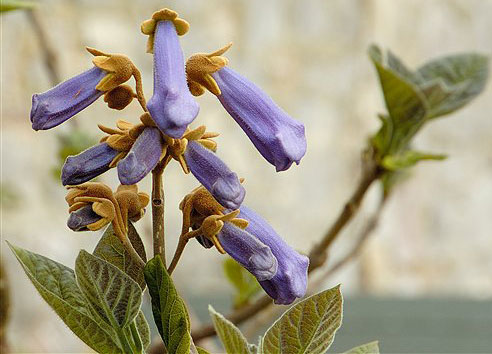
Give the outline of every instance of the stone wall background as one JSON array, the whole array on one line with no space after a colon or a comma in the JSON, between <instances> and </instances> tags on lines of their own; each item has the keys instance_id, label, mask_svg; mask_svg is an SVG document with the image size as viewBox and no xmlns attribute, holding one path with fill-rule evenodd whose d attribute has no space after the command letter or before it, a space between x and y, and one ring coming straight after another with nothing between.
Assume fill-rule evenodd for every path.
<instances>
[{"instance_id":1,"label":"stone wall background","mask_svg":"<svg viewBox=\"0 0 492 354\"><path fill-rule=\"evenodd\" d=\"M372 42L390 49L414 67L433 57L461 51L477 51L491 55L492 0L269 0L145 1L43 0L38 8L49 40L57 49L62 78L70 77L90 67L90 55L83 50L85 45L108 51L127 53L142 71L148 99L152 93L152 59L145 51L145 38L139 31L139 24L160 7L172 7L191 23L191 30L181 41L186 56L202 51L212 51L231 40L235 43L228 55L231 66L261 86L287 111L306 125L308 152L301 165L279 174L261 158L247 138L211 95L200 96L201 112L197 122L222 133L219 139L219 154L235 172L246 178L246 203L265 217L289 243L299 250L307 251L330 224L349 195L358 177L360 152L368 135L378 128L377 115L384 107L375 73L365 52ZM492 294L492 218L492 87L489 83L485 92L470 106L427 127L418 138L416 144L421 150L449 153L449 160L437 163L423 163L413 170L412 178L397 189L384 212L378 229L372 236L360 260L326 281L326 287L342 282L345 294L365 293L388 296L412 296L490 298ZM98 240L95 234L75 234L65 228L66 219L65 190L51 175L56 149L56 131L67 131L67 124L48 132L33 132L30 127L29 117L31 94L50 88L38 44L25 14L19 12L1 15L2 187L4 193L15 194L15 202L2 205L2 238L71 266L80 248L92 249ZM88 349L66 329L35 291L2 241L2 256L8 272L12 296L12 312L9 336L14 350L21 352L78 352ZM192 242L175 274L181 292L212 297L214 293L230 290L221 275L221 256ZM180 199L197 184L191 175L183 178L177 164L172 164L165 172L168 255L172 255L181 221L178 206ZM119 118L136 121L140 111L136 103L122 113L108 110L100 99L76 118L79 126L98 136L96 123L111 125ZM334 258L348 248L376 204L377 192L375 186L365 202L360 216L343 234L332 250ZM137 225L143 233L151 229L148 216ZM113 170L102 179L116 187L116 174ZM150 178L146 178L140 188L150 190Z\"/></svg>"}]
</instances>

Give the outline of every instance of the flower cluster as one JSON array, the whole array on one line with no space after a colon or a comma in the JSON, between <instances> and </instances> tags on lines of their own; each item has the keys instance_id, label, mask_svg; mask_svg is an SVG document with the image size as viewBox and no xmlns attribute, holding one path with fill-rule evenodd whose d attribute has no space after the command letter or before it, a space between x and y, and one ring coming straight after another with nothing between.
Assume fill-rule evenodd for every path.
<instances>
[{"instance_id":1,"label":"flower cluster","mask_svg":"<svg viewBox=\"0 0 492 354\"><path fill-rule=\"evenodd\" d=\"M95 56L93 60L94 67L44 93L34 95L32 101L31 120L33 129L42 130L53 128L72 117L102 96L110 108L122 110L136 98L144 111L136 125L120 119L114 128L99 126L105 135L98 144L74 156L68 157L62 169L62 183L70 188L68 199L71 213L68 226L77 231L98 229L111 222L114 229L125 235L127 218L138 219L149 198L138 193L135 185L158 166L163 168L172 160L178 161L185 173L191 172L202 185L186 197L181 205L183 212L182 239L197 238L206 248L215 245L220 252L229 254L253 274L276 303L287 304L304 295L306 290L308 259L291 249L263 219L242 204L245 197L245 190L238 176L216 155L217 143L213 140L219 134L207 131L203 125L193 129L189 126L199 114L199 106L194 97L210 91L246 134L262 156L279 171L286 171L294 162L298 165L307 150L303 124L290 117L263 91L247 79L228 67L228 61L223 55L230 45L210 54L194 54L185 62L179 39L189 30L189 25L172 10L164 9L154 13L152 18L142 23L141 32L148 36L147 52L153 53L154 67L154 94L147 103L143 94L140 72L127 56L119 54L109 54L90 48L89 52ZM109 188L89 181L114 167L117 170L121 185L114 195ZM132 76L135 80L135 92L126 83Z\"/></svg>"}]
</instances>

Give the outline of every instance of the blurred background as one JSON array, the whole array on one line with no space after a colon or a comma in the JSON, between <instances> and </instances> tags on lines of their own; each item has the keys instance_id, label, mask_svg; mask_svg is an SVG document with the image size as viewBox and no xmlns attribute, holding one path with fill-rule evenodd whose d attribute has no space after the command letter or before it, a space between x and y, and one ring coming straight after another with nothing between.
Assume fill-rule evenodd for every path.
<instances>
[{"instance_id":1,"label":"blurred background","mask_svg":"<svg viewBox=\"0 0 492 354\"><path fill-rule=\"evenodd\" d=\"M468 50L492 55L492 0L210 0L204 1L42 0L32 13L18 10L1 15L1 144L2 272L8 277L0 283L10 291L10 310L7 336L12 353L85 352L89 349L66 328L34 289L3 240L72 266L80 248L92 250L99 238L95 233L74 233L66 228L67 212L64 189L59 180L60 146L71 149L96 141L101 135L96 126L97 122L111 127L118 118L136 122L140 113L137 102L122 112L109 110L101 99L73 119L52 131L32 131L29 117L32 94L48 90L55 81L66 79L91 67L91 55L84 51L85 46L127 54L142 71L147 99L152 96L152 56L145 53L146 37L140 33L140 23L161 7L170 7L191 23L191 31L180 39L185 55L215 50L232 40L235 44L227 54L230 66L264 88L285 110L305 124L309 149L301 164L279 174L263 159L240 129L210 93L198 98L202 110L196 122L220 133L218 153L231 169L246 179L246 204L264 216L293 247L305 253L328 228L357 183L361 153L368 137L380 126L376 114L385 111L377 77L365 51L372 42L391 50L413 68L434 57ZM410 178L395 189L358 258L335 273L318 272L316 282L320 290L341 283L345 299L345 323L335 339L334 351L343 351L363 342L380 339L382 352L489 352L492 343L492 88L490 83L483 94L463 110L429 124L415 140L419 150L450 154L446 161L422 163L412 170ZM225 257L192 241L175 273L176 285L191 306L196 321L207 321L206 306L210 302L219 312L228 312L233 291L223 274L222 263ZM175 162L165 170L167 255L172 256L181 224L180 199L198 184L192 176L184 176ZM377 207L379 186L374 185L365 199L361 212L331 248L326 270L351 248ZM253 339L257 328L271 324L272 318L268 314L243 328ZM150 211L137 227L150 247ZM118 186L114 169L99 179L114 187ZM150 191L150 176L141 183L140 189ZM53 60L47 66L44 59L47 49Z\"/></svg>"}]
</instances>

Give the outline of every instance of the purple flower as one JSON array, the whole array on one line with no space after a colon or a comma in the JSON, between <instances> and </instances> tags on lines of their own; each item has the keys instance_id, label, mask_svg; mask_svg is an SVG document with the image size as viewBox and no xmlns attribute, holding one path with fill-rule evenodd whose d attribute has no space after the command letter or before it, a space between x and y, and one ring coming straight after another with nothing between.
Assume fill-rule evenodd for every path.
<instances>
[{"instance_id":1,"label":"purple flower","mask_svg":"<svg viewBox=\"0 0 492 354\"><path fill-rule=\"evenodd\" d=\"M102 217L96 214L92 209L92 205L87 205L71 213L68 220L67 225L71 230L76 231L85 231L89 230L88 226L95 223L99 221Z\"/></svg>"},{"instance_id":2,"label":"purple flower","mask_svg":"<svg viewBox=\"0 0 492 354\"><path fill-rule=\"evenodd\" d=\"M142 179L156 166L160 159L164 147L160 131L154 127L146 127L141 134L140 134L125 158L120 161L117 166L119 180L124 185L132 185L137 183Z\"/></svg>"},{"instance_id":3,"label":"purple flower","mask_svg":"<svg viewBox=\"0 0 492 354\"><path fill-rule=\"evenodd\" d=\"M255 236L259 241L268 246L273 254L276 258L278 263L277 271L273 278L266 280L259 280L260 284L269 296L273 298L276 304L291 304L296 298L300 298L305 295L307 286L307 272L309 263L309 259L295 251L287 244L283 240L267 222L252 210L242 205L238 217L247 220L249 223L245 230L250 234Z\"/></svg>"},{"instance_id":4,"label":"purple flower","mask_svg":"<svg viewBox=\"0 0 492 354\"><path fill-rule=\"evenodd\" d=\"M159 21L156 26L153 40L154 64L154 93L147 105L150 113L158 128L165 134L174 138L180 138L184 133L188 125L194 120L197 115L199 110L199 106L189 91L186 80L183 54L180 46L177 32L174 23L166 20L167 21Z\"/></svg>"},{"instance_id":5,"label":"purple flower","mask_svg":"<svg viewBox=\"0 0 492 354\"><path fill-rule=\"evenodd\" d=\"M244 131L264 158L276 167L277 172L287 170L295 161L298 165L306 150L305 128L303 124L293 119L286 113L263 91L251 82L228 67L224 67L211 75L221 91L217 96L223 106Z\"/></svg>"},{"instance_id":6,"label":"purple flower","mask_svg":"<svg viewBox=\"0 0 492 354\"><path fill-rule=\"evenodd\" d=\"M245 191L238 178L237 174L231 171L224 162L218 158L216 154L210 150L204 147L200 143L190 140L184 154L185 159L192 173L197 179L212 195L223 207L230 209L238 209L245 197Z\"/></svg>"},{"instance_id":7,"label":"purple flower","mask_svg":"<svg viewBox=\"0 0 492 354\"><path fill-rule=\"evenodd\" d=\"M257 238L246 231L228 222L226 222L219 233L218 238L225 251L234 259L255 276L260 281L268 281L274 277L277 272L278 263L276 257L272 254L272 250L268 246L261 242Z\"/></svg>"},{"instance_id":8,"label":"purple flower","mask_svg":"<svg viewBox=\"0 0 492 354\"><path fill-rule=\"evenodd\" d=\"M95 177L109 170L109 167L114 158L120 153L112 148L105 143L101 143L84 151L77 155L67 157L67 158L62 168L62 173L61 177L63 185L77 185L90 180Z\"/></svg>"},{"instance_id":9,"label":"purple flower","mask_svg":"<svg viewBox=\"0 0 492 354\"><path fill-rule=\"evenodd\" d=\"M33 130L46 130L54 127L64 122L88 106L100 97L104 92L97 90L96 87L101 80L107 75L107 72L97 67L93 67L83 73L68 80L41 94L34 94L32 97L32 107L30 115Z\"/></svg>"}]
</instances>

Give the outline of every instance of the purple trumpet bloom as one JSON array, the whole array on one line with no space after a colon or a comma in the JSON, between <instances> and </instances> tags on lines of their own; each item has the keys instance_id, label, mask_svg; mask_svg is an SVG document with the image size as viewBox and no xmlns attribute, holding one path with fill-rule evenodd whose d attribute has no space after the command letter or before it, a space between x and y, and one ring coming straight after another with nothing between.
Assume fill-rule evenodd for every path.
<instances>
[{"instance_id":1,"label":"purple trumpet bloom","mask_svg":"<svg viewBox=\"0 0 492 354\"><path fill-rule=\"evenodd\" d=\"M226 222L218 235L218 238L225 251L234 259L250 272L260 281L267 281L273 278L277 272L278 263L271 250L268 246L261 242L257 238L246 231L230 223Z\"/></svg>"},{"instance_id":2,"label":"purple trumpet bloom","mask_svg":"<svg viewBox=\"0 0 492 354\"><path fill-rule=\"evenodd\" d=\"M241 184L236 173L232 172L222 160L212 151L204 147L200 143L193 141L189 141L184 156L187 163L192 173L197 179L212 195L223 207L230 209L238 209L243 201L245 196L245 189Z\"/></svg>"},{"instance_id":3,"label":"purple trumpet bloom","mask_svg":"<svg viewBox=\"0 0 492 354\"><path fill-rule=\"evenodd\" d=\"M79 75L72 78L59 84L53 88L41 94L34 94L32 97L32 106L30 116L33 130L46 130L54 127L64 122L88 106L100 97L104 92L96 90L96 86L107 74L107 72L97 67L93 67Z\"/></svg>"},{"instance_id":4,"label":"purple trumpet bloom","mask_svg":"<svg viewBox=\"0 0 492 354\"><path fill-rule=\"evenodd\" d=\"M199 110L199 106L189 91L186 80L183 53L179 41L175 26L172 21L158 21L155 29L153 49L154 55L154 93L147 105L150 113L158 128L165 134L174 138L181 138L189 124L194 120L197 115Z\"/></svg>"},{"instance_id":5,"label":"purple trumpet bloom","mask_svg":"<svg viewBox=\"0 0 492 354\"><path fill-rule=\"evenodd\" d=\"M62 173L61 178L63 186L70 185L77 185L86 182L99 175L109 170L109 166L119 152L111 148L105 143L101 143L73 156L68 156L62 168Z\"/></svg>"},{"instance_id":6,"label":"purple trumpet bloom","mask_svg":"<svg viewBox=\"0 0 492 354\"><path fill-rule=\"evenodd\" d=\"M147 175L159 162L163 149L163 144L160 131L154 127L146 127L141 134L140 134L125 158L120 161L117 166L119 181L124 185L132 185L137 183Z\"/></svg>"},{"instance_id":7,"label":"purple trumpet bloom","mask_svg":"<svg viewBox=\"0 0 492 354\"><path fill-rule=\"evenodd\" d=\"M71 213L67 222L67 226L74 231L88 231L87 225L93 224L101 219L101 216L97 215L92 209L92 205L88 205L81 208Z\"/></svg>"},{"instance_id":8,"label":"purple trumpet bloom","mask_svg":"<svg viewBox=\"0 0 492 354\"><path fill-rule=\"evenodd\" d=\"M276 167L277 172L287 170L295 161L297 165L306 152L306 142L304 125L291 117L286 113L264 92L254 84L233 70L228 67L224 67L212 74L222 94L217 96L223 106L244 131L260 153L266 160Z\"/></svg>"},{"instance_id":9,"label":"purple trumpet bloom","mask_svg":"<svg viewBox=\"0 0 492 354\"><path fill-rule=\"evenodd\" d=\"M262 280L258 279L260 284L269 296L273 298L276 304L291 304L296 298L300 298L305 295L307 286L307 272L309 264L309 259L305 256L300 254L291 248L275 231L266 221L253 211L242 205L238 217L247 220L249 223L245 230L256 237L259 241L268 246L278 262L278 268L274 277L267 280Z\"/></svg>"}]
</instances>

